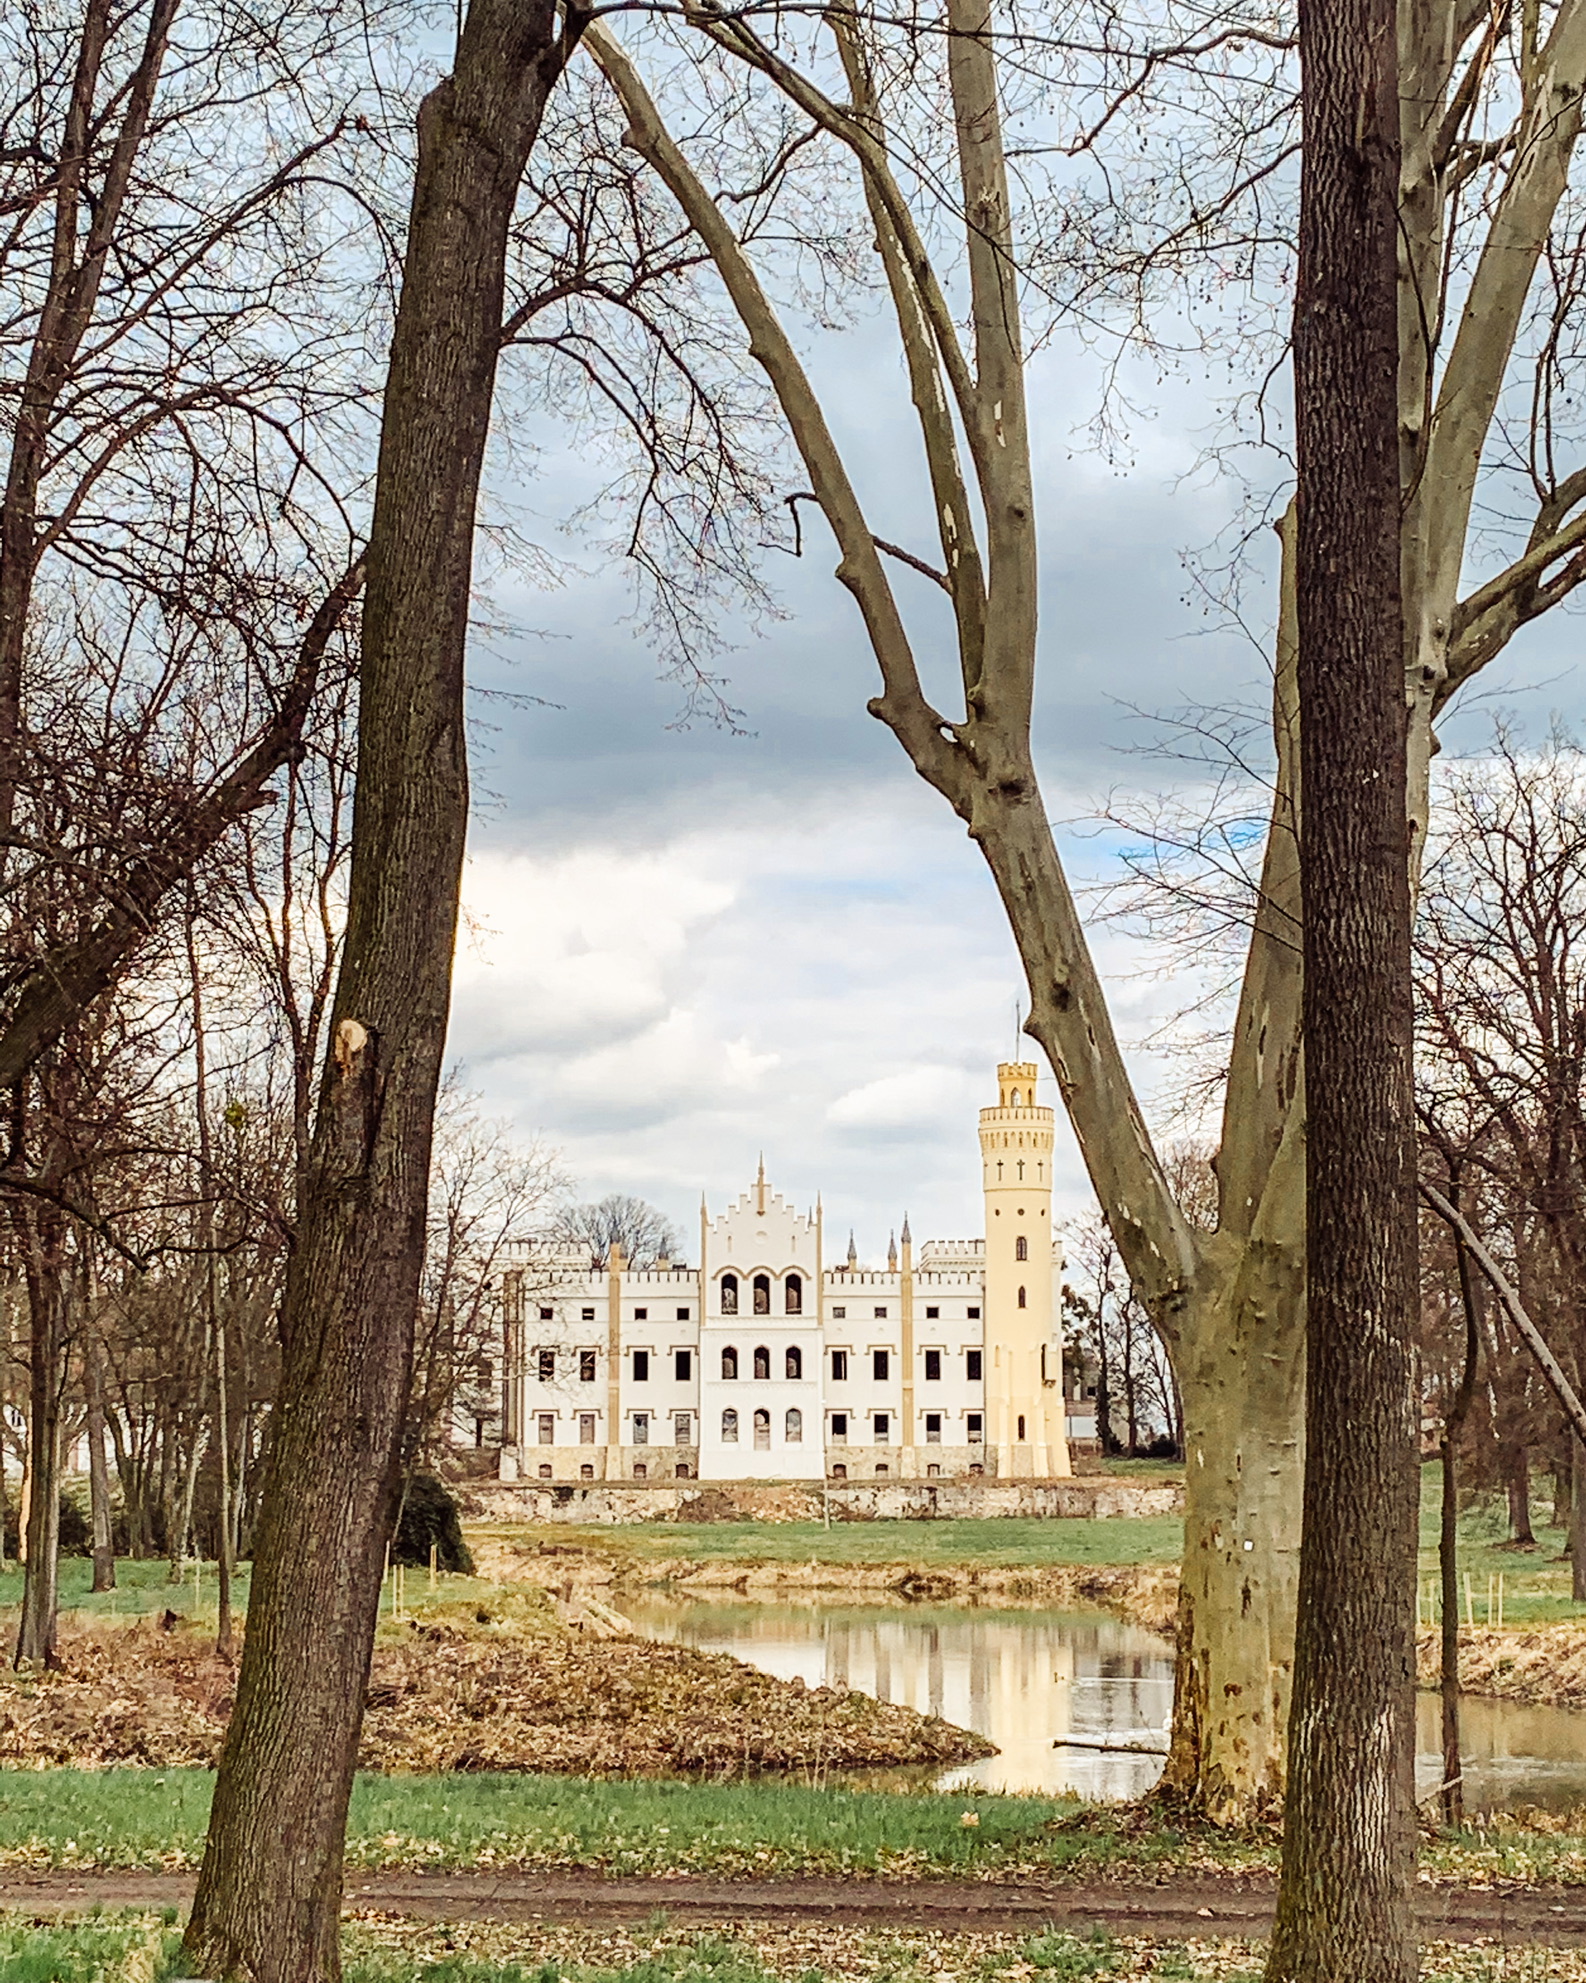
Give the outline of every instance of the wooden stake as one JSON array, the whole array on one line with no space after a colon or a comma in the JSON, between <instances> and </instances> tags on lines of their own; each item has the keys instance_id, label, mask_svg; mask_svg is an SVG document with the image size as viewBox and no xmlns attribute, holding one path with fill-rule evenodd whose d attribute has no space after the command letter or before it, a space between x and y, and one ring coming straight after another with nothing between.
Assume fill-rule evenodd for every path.
<instances>
[{"instance_id":1,"label":"wooden stake","mask_svg":"<svg viewBox=\"0 0 1586 1983\"><path fill-rule=\"evenodd\" d=\"M1466 1570L1463 1574L1466 1620L1467 1626L1474 1630L1475 1621L1472 1578L1470 1572Z\"/></svg>"}]
</instances>

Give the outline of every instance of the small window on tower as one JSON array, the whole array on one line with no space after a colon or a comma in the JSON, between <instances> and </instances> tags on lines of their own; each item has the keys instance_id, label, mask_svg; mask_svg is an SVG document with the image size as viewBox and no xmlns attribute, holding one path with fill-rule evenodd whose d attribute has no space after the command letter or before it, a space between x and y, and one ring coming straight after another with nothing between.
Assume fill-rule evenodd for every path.
<instances>
[{"instance_id":1,"label":"small window on tower","mask_svg":"<svg viewBox=\"0 0 1586 1983\"><path fill-rule=\"evenodd\" d=\"M846 1319L846 1306L834 1306L831 1312L833 1319Z\"/></svg>"},{"instance_id":2,"label":"small window on tower","mask_svg":"<svg viewBox=\"0 0 1586 1983\"><path fill-rule=\"evenodd\" d=\"M585 1321L592 1321L596 1320L595 1311L593 1307L585 1307L581 1309L581 1319Z\"/></svg>"},{"instance_id":3,"label":"small window on tower","mask_svg":"<svg viewBox=\"0 0 1586 1983\"><path fill-rule=\"evenodd\" d=\"M723 1380L736 1380L738 1376L738 1354L734 1346L723 1347L721 1354L721 1376Z\"/></svg>"},{"instance_id":4,"label":"small window on tower","mask_svg":"<svg viewBox=\"0 0 1586 1983\"><path fill-rule=\"evenodd\" d=\"M753 1312L758 1315L765 1315L771 1313L770 1290L770 1281L768 1276L762 1274L754 1277L753 1284Z\"/></svg>"},{"instance_id":5,"label":"small window on tower","mask_svg":"<svg viewBox=\"0 0 1586 1983\"><path fill-rule=\"evenodd\" d=\"M790 1316L802 1314L802 1278L796 1274L789 1274L785 1282L785 1313Z\"/></svg>"},{"instance_id":6,"label":"small window on tower","mask_svg":"<svg viewBox=\"0 0 1586 1983\"><path fill-rule=\"evenodd\" d=\"M873 1310L874 1318L884 1320L887 1316L887 1309L885 1305L876 1305Z\"/></svg>"},{"instance_id":7,"label":"small window on tower","mask_svg":"<svg viewBox=\"0 0 1586 1983\"><path fill-rule=\"evenodd\" d=\"M735 1315L738 1311L738 1282L736 1276L728 1274L721 1278L721 1313Z\"/></svg>"},{"instance_id":8,"label":"small window on tower","mask_svg":"<svg viewBox=\"0 0 1586 1983\"><path fill-rule=\"evenodd\" d=\"M1025 1309L1027 1304L1026 1297L1026 1290L1024 1286L1019 1286L1017 1293L1017 1305L1020 1310Z\"/></svg>"},{"instance_id":9,"label":"small window on tower","mask_svg":"<svg viewBox=\"0 0 1586 1983\"><path fill-rule=\"evenodd\" d=\"M547 1321L553 1319L553 1309L543 1306L539 1308L539 1319Z\"/></svg>"},{"instance_id":10,"label":"small window on tower","mask_svg":"<svg viewBox=\"0 0 1586 1983\"><path fill-rule=\"evenodd\" d=\"M925 1315L927 1319L939 1319L940 1314L940 1310L938 1306L927 1306L925 1310Z\"/></svg>"},{"instance_id":11,"label":"small window on tower","mask_svg":"<svg viewBox=\"0 0 1586 1983\"><path fill-rule=\"evenodd\" d=\"M691 1312L689 1308L685 1306L679 1306L676 1311L676 1319L680 1321L686 1321L690 1319Z\"/></svg>"},{"instance_id":12,"label":"small window on tower","mask_svg":"<svg viewBox=\"0 0 1586 1983\"><path fill-rule=\"evenodd\" d=\"M787 1379L799 1381L802 1377L802 1359L801 1350L795 1346L789 1346L785 1353L785 1375Z\"/></svg>"},{"instance_id":13,"label":"small window on tower","mask_svg":"<svg viewBox=\"0 0 1586 1983\"><path fill-rule=\"evenodd\" d=\"M981 1308L978 1306L969 1306L966 1311L967 1319L976 1320L981 1318Z\"/></svg>"},{"instance_id":14,"label":"small window on tower","mask_svg":"<svg viewBox=\"0 0 1586 1983\"><path fill-rule=\"evenodd\" d=\"M1022 1234L1016 1238L1015 1247L1015 1255L1017 1260L1024 1261L1028 1259L1028 1239Z\"/></svg>"},{"instance_id":15,"label":"small window on tower","mask_svg":"<svg viewBox=\"0 0 1586 1983\"><path fill-rule=\"evenodd\" d=\"M647 1307L637 1307L634 1312L634 1319L639 1320L648 1320L648 1311Z\"/></svg>"},{"instance_id":16,"label":"small window on tower","mask_svg":"<svg viewBox=\"0 0 1586 1983\"><path fill-rule=\"evenodd\" d=\"M1026 1437L1026 1420L1024 1415L1017 1415L1017 1432L1016 1437L1019 1442L1024 1442Z\"/></svg>"},{"instance_id":17,"label":"small window on tower","mask_svg":"<svg viewBox=\"0 0 1586 1983\"><path fill-rule=\"evenodd\" d=\"M757 1346L753 1353L753 1374L755 1379L770 1379L770 1352L767 1346Z\"/></svg>"}]
</instances>

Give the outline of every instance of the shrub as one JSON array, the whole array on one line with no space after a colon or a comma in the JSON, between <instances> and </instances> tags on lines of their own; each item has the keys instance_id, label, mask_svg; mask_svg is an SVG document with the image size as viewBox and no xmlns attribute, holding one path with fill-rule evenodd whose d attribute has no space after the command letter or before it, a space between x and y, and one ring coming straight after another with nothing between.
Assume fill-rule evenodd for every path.
<instances>
[{"instance_id":1,"label":"shrub","mask_svg":"<svg viewBox=\"0 0 1586 1983\"><path fill-rule=\"evenodd\" d=\"M445 1486L431 1474L414 1474L407 1485L392 1549L392 1562L412 1567L428 1567L432 1546L435 1550L438 1570L471 1575L476 1567L461 1533L457 1503Z\"/></svg>"}]
</instances>

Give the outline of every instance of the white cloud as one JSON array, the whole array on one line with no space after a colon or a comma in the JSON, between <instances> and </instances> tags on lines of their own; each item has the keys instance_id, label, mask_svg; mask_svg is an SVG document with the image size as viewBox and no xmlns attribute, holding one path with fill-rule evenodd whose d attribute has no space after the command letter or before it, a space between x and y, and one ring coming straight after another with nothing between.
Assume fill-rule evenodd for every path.
<instances>
[{"instance_id":1,"label":"white cloud","mask_svg":"<svg viewBox=\"0 0 1586 1983\"><path fill-rule=\"evenodd\" d=\"M959 1128L973 1104L971 1083L962 1069L926 1065L882 1076L847 1091L836 1099L827 1110L827 1120L840 1129L896 1135L926 1130L937 1132Z\"/></svg>"}]
</instances>

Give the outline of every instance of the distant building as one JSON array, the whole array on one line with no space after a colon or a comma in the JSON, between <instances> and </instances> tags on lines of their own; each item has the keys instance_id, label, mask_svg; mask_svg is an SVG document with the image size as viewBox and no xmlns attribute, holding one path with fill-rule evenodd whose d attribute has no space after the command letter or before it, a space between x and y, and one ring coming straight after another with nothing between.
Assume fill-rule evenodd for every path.
<instances>
[{"instance_id":1,"label":"distant building","mask_svg":"<svg viewBox=\"0 0 1586 1983\"><path fill-rule=\"evenodd\" d=\"M916 1259L907 1217L883 1272L859 1265L851 1235L845 1258L829 1261L822 1207L801 1214L766 1184L763 1162L754 1186L713 1218L702 1200L699 1263L631 1271L618 1254L593 1273L581 1254L540 1261L507 1274L501 1477L562 1481L694 1477L711 1480L968 1476L1043 1478L1070 1474L1057 1289L1063 1260L1051 1228L1053 1110L1035 1103L1036 1065L1000 1064L997 1105L980 1110L986 1237L922 1243Z\"/></svg>"}]
</instances>

